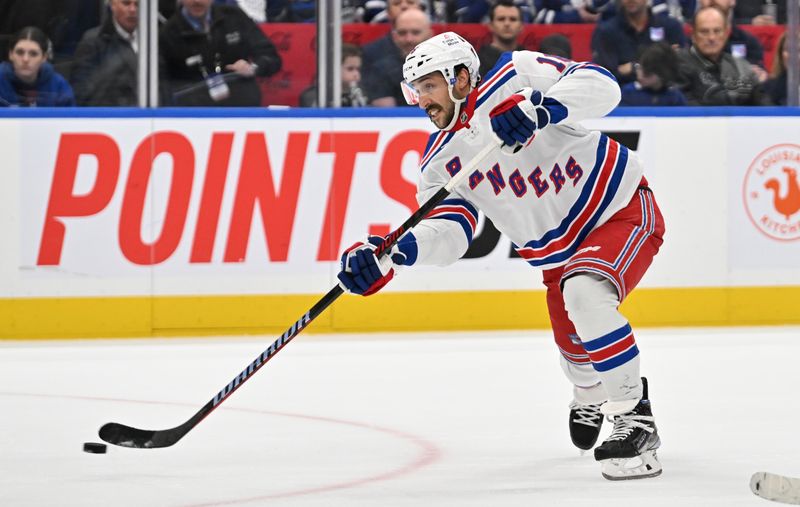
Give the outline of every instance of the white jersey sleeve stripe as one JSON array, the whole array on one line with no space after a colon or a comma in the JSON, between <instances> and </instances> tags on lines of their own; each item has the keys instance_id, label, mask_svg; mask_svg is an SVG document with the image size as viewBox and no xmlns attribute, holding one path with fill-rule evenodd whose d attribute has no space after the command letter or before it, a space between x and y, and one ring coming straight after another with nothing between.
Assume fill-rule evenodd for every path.
<instances>
[{"instance_id":1,"label":"white jersey sleeve stripe","mask_svg":"<svg viewBox=\"0 0 800 507\"><path fill-rule=\"evenodd\" d=\"M477 226L478 216L478 212L476 208L466 201L462 199L446 199L426 216L426 219L443 219L457 222L463 229L467 239L468 245L472 240Z\"/></svg>"}]
</instances>

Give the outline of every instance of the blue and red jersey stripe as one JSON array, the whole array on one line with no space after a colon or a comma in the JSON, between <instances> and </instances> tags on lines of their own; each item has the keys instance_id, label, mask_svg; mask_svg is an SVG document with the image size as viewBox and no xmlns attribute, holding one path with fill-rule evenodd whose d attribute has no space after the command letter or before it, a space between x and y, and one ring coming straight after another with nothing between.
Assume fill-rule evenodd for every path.
<instances>
[{"instance_id":1,"label":"blue and red jersey stripe","mask_svg":"<svg viewBox=\"0 0 800 507\"><path fill-rule=\"evenodd\" d=\"M445 200L431 211L425 218L428 219L443 219L453 221L459 224L462 228L465 234L468 243L471 243L478 223L478 211L472 204L462 199L452 198Z\"/></svg>"},{"instance_id":2,"label":"blue and red jersey stripe","mask_svg":"<svg viewBox=\"0 0 800 507\"><path fill-rule=\"evenodd\" d=\"M577 200L559 226L547 232L539 239L530 241L517 249L518 253L532 265L538 266L563 262L573 255L581 243L594 227L613 199L623 176L627 162L627 149L615 141L603 135L598 144L596 163L588 178Z\"/></svg>"}]
</instances>

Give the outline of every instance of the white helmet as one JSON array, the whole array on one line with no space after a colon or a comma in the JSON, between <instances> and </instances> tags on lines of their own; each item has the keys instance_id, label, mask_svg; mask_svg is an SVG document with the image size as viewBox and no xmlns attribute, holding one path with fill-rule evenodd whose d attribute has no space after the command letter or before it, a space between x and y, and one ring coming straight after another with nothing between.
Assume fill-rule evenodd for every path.
<instances>
[{"instance_id":1,"label":"white helmet","mask_svg":"<svg viewBox=\"0 0 800 507\"><path fill-rule=\"evenodd\" d=\"M447 83L451 99L457 103L462 102L453 97L452 89L456 79L455 67L459 65L465 65L469 73L471 87L476 87L480 79L479 72L479 58L472 45L456 33L452 32L446 32L435 36L417 45L406 58L403 67L404 82L401 84L407 103L412 104L418 103L419 95L410 83L432 72L438 71L442 73Z\"/></svg>"}]
</instances>

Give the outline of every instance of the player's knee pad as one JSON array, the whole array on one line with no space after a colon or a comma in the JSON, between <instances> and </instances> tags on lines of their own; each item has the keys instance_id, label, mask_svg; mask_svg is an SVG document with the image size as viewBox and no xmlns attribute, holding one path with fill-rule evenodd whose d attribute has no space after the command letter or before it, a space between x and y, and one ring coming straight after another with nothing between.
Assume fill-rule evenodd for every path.
<instances>
[{"instance_id":1,"label":"player's knee pad","mask_svg":"<svg viewBox=\"0 0 800 507\"><path fill-rule=\"evenodd\" d=\"M578 273L566 279L563 284L562 292L565 308L570 319L576 327L581 338L585 340L593 337L593 332L586 333L587 326L591 329L598 328L602 329L617 324L621 318L617 309L620 303L619 298L614 285L604 277L588 273Z\"/></svg>"}]
</instances>

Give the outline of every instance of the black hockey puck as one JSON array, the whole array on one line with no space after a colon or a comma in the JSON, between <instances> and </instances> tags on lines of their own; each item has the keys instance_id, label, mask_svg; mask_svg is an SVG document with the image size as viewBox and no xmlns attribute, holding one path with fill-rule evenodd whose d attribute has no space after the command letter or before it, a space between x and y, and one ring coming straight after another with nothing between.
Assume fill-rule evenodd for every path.
<instances>
[{"instance_id":1,"label":"black hockey puck","mask_svg":"<svg viewBox=\"0 0 800 507\"><path fill-rule=\"evenodd\" d=\"M83 451L88 453L99 454L105 454L107 450L106 444L102 443L88 442L83 443Z\"/></svg>"}]
</instances>

